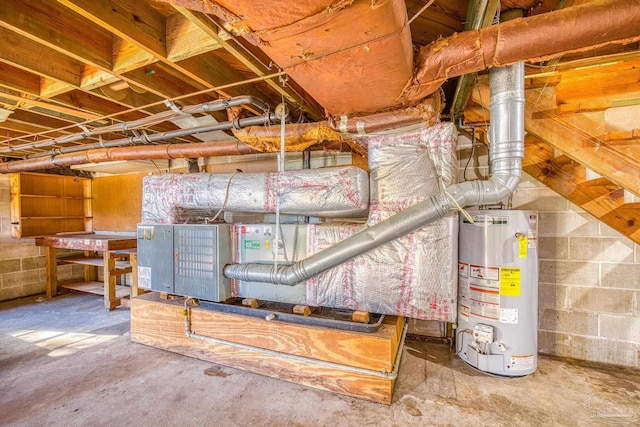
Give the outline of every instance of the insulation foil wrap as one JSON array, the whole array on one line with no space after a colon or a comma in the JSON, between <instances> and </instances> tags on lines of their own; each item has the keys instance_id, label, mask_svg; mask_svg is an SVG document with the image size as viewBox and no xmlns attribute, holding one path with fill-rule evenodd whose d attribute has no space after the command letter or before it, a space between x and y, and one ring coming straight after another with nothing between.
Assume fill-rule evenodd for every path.
<instances>
[{"instance_id":1,"label":"insulation foil wrap","mask_svg":"<svg viewBox=\"0 0 640 427\"><path fill-rule=\"evenodd\" d=\"M213 216L224 206L224 211L235 211L269 213L275 212L279 203L281 213L285 214L330 217L362 217L367 215L369 198L369 184L367 172L354 166L266 173L213 174L209 173L185 174L166 174L145 176L143 183L142 222L153 224L188 223L197 223Z\"/></svg>"},{"instance_id":2,"label":"insulation foil wrap","mask_svg":"<svg viewBox=\"0 0 640 427\"><path fill-rule=\"evenodd\" d=\"M457 291L457 246L458 216L454 213L449 216L347 262L307 281L307 304L314 306L328 306L399 315L418 319L454 322L456 317ZM371 207L367 225L372 225L430 197L456 181L457 164L456 155L456 131L453 125L441 123L435 126L413 128L391 134L368 137L363 143L368 146L371 183ZM308 255L312 254L343 240L367 226L364 225L328 224L310 226L308 234Z\"/></svg>"}]
</instances>

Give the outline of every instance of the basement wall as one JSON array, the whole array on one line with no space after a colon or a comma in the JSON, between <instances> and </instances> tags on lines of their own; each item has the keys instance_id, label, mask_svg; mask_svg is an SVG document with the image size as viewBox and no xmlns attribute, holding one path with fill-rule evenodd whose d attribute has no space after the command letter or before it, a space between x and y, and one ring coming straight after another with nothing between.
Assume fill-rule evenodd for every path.
<instances>
[{"instance_id":1,"label":"basement wall","mask_svg":"<svg viewBox=\"0 0 640 427\"><path fill-rule=\"evenodd\" d=\"M523 178L512 200L514 209L531 209L539 211L539 352L546 354L624 366L640 367L640 246L620 234L528 175L523 172ZM466 172L468 180L487 173L486 148L476 149L476 155ZM459 138L459 180L464 180L464 169L470 154L470 140ZM481 165L478 169L472 165Z\"/></svg>"}]
</instances>

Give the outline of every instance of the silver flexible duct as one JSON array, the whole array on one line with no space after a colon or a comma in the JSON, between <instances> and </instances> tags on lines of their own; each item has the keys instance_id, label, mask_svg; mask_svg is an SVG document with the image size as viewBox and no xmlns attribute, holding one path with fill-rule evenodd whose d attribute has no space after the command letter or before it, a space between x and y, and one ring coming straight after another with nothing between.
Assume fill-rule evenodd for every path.
<instances>
[{"instance_id":1,"label":"silver flexible duct","mask_svg":"<svg viewBox=\"0 0 640 427\"><path fill-rule=\"evenodd\" d=\"M225 266L224 275L229 278L247 281L295 285L327 270L335 267L355 257L414 231L445 216L453 211L469 206L495 204L512 194L520 180L522 159L524 152L524 63L519 63L512 66L492 69L490 73L491 98L490 103L491 120L490 139L490 159L491 175L488 180L479 180L454 184L441 193L436 195L350 237L308 258L287 266L277 266L261 264L234 264Z\"/></svg>"}]
</instances>

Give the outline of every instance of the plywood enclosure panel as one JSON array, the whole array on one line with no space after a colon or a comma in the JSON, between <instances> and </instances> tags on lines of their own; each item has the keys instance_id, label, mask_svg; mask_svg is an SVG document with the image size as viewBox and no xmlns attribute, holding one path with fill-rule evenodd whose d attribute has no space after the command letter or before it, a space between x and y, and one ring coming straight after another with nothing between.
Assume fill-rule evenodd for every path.
<instances>
[{"instance_id":1,"label":"plywood enclosure panel","mask_svg":"<svg viewBox=\"0 0 640 427\"><path fill-rule=\"evenodd\" d=\"M185 333L181 302L161 300L155 292L131 299L131 337L132 341L196 358L316 388L387 404L391 404L395 380L342 369L336 366L354 366L353 358L341 357L335 367L263 353L219 343L209 342L187 337ZM351 341L348 347L362 354L369 352L375 354L385 348L395 347L383 364L392 366L398 348L402 326L402 319L386 324L385 331L368 337L362 334L339 331L318 332L317 328L306 326L307 331L296 335L292 325L252 318L235 325L236 315L215 313L202 309L192 309L193 319L192 330L205 336L226 335L223 339L238 343L260 331L252 341L252 345L263 348L274 349L280 353L305 356L313 355L312 359L335 362L338 355L330 340L317 341L307 334L324 333L328 337L333 333L340 339ZM367 361L363 358L364 365L378 369L382 366L374 361ZM250 323L256 323L245 331L237 332ZM229 320L219 324L215 322L227 316ZM299 330L304 331L305 327L295 326ZM257 325L262 322L264 330Z\"/></svg>"},{"instance_id":2,"label":"plywood enclosure panel","mask_svg":"<svg viewBox=\"0 0 640 427\"><path fill-rule=\"evenodd\" d=\"M120 231L127 232L136 231L137 224L141 221L142 202L142 179L147 174L127 174L101 177L93 179L93 225L95 231Z\"/></svg>"}]
</instances>

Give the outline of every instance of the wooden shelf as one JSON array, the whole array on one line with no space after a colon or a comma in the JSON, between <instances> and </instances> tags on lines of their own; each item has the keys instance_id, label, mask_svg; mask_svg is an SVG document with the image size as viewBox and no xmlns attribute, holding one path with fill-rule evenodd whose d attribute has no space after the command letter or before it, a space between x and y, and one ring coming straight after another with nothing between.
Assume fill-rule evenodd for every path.
<instances>
[{"instance_id":1,"label":"wooden shelf","mask_svg":"<svg viewBox=\"0 0 640 427\"><path fill-rule=\"evenodd\" d=\"M103 257L91 257L75 256L73 257L58 258L58 265L71 264L76 264L92 266L97 267L104 267L104 261ZM120 261L116 260L115 264L117 269L113 272L117 275L129 273L132 271L132 265L127 261Z\"/></svg>"},{"instance_id":2,"label":"wooden shelf","mask_svg":"<svg viewBox=\"0 0 640 427\"><path fill-rule=\"evenodd\" d=\"M81 216L37 216L33 217L20 217L21 220L39 220L58 219L90 219L93 217Z\"/></svg>"},{"instance_id":3,"label":"wooden shelf","mask_svg":"<svg viewBox=\"0 0 640 427\"><path fill-rule=\"evenodd\" d=\"M28 173L10 173L11 207L11 220L12 238L33 237L58 233L83 231L88 232L93 230L92 195L91 179L50 174Z\"/></svg>"},{"instance_id":4,"label":"wooden shelf","mask_svg":"<svg viewBox=\"0 0 640 427\"><path fill-rule=\"evenodd\" d=\"M65 283L60 285L60 287L71 290L94 294L104 296L104 283L96 281L81 281L83 282ZM119 285L116 285L116 298L123 298L129 296L131 292L131 288Z\"/></svg>"},{"instance_id":5,"label":"wooden shelf","mask_svg":"<svg viewBox=\"0 0 640 427\"><path fill-rule=\"evenodd\" d=\"M27 198L40 198L59 199L80 200L85 200L86 198L87 197L79 196L64 196L54 195L32 194L26 194L22 193L20 197Z\"/></svg>"}]
</instances>

